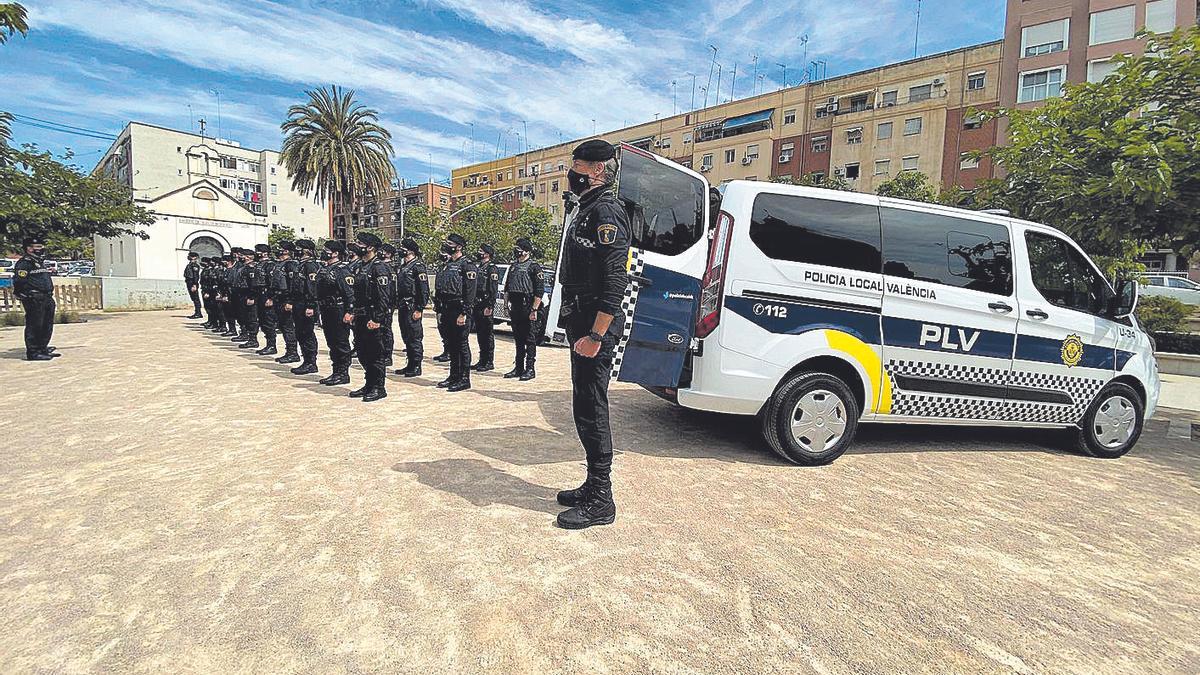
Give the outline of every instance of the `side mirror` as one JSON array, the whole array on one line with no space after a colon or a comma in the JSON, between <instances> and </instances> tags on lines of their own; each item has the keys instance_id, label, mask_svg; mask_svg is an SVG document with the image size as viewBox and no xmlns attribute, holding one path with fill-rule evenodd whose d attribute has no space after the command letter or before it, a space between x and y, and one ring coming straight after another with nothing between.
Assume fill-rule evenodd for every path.
<instances>
[{"instance_id":1,"label":"side mirror","mask_svg":"<svg viewBox=\"0 0 1200 675\"><path fill-rule=\"evenodd\" d=\"M1124 319L1133 314L1137 306L1139 295L1139 286L1137 280L1123 279L1118 282L1115 295L1110 301L1109 314L1112 319Z\"/></svg>"}]
</instances>

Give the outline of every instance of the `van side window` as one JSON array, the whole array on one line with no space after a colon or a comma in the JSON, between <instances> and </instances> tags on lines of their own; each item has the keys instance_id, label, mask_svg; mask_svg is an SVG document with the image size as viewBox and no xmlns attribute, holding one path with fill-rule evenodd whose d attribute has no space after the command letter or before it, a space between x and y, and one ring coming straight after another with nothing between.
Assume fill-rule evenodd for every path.
<instances>
[{"instance_id":1,"label":"van side window","mask_svg":"<svg viewBox=\"0 0 1200 675\"><path fill-rule=\"evenodd\" d=\"M1057 306L1098 315L1105 310L1112 292L1103 278L1076 249L1057 237L1035 232L1026 232L1032 281L1035 287L1046 300Z\"/></svg>"},{"instance_id":2,"label":"van side window","mask_svg":"<svg viewBox=\"0 0 1200 675\"><path fill-rule=\"evenodd\" d=\"M1009 229L1002 225L930 213L883 207L881 211L883 230L884 274L1009 297L1014 289Z\"/></svg>"},{"instance_id":3,"label":"van side window","mask_svg":"<svg viewBox=\"0 0 1200 675\"><path fill-rule=\"evenodd\" d=\"M617 195L629 217L632 246L671 257L688 250L705 235L704 208L709 198L703 182L685 173L633 152L622 152Z\"/></svg>"},{"instance_id":4,"label":"van side window","mask_svg":"<svg viewBox=\"0 0 1200 675\"><path fill-rule=\"evenodd\" d=\"M879 274L881 264L879 210L876 206L785 195L764 193L755 198L749 236L759 250L772 259L829 266Z\"/></svg>"}]
</instances>

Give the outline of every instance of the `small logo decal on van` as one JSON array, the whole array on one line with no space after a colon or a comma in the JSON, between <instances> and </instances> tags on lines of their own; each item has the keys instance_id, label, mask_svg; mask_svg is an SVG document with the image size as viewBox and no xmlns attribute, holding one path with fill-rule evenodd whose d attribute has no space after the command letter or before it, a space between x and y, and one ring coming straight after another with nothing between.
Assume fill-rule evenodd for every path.
<instances>
[{"instance_id":1,"label":"small logo decal on van","mask_svg":"<svg viewBox=\"0 0 1200 675\"><path fill-rule=\"evenodd\" d=\"M667 335L668 341L673 344L678 345L684 343L684 338L682 335L675 333L671 333Z\"/></svg>"},{"instance_id":2,"label":"small logo decal on van","mask_svg":"<svg viewBox=\"0 0 1200 675\"><path fill-rule=\"evenodd\" d=\"M1061 350L1061 356L1063 363L1069 367L1073 367L1077 365L1081 362L1084 351L1084 344L1078 335L1071 334L1064 340Z\"/></svg>"}]
</instances>

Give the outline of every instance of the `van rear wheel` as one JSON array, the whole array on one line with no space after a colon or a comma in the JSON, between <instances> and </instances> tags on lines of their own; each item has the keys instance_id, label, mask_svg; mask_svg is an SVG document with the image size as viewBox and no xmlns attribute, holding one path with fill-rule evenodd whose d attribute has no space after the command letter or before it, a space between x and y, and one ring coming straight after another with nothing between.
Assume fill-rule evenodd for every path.
<instances>
[{"instance_id":1,"label":"van rear wheel","mask_svg":"<svg viewBox=\"0 0 1200 675\"><path fill-rule=\"evenodd\" d=\"M1124 383L1113 383L1104 389L1090 406L1081 422L1076 442L1077 449L1081 452L1097 458L1114 459L1125 455L1139 440L1143 427L1144 406L1140 397L1134 389Z\"/></svg>"},{"instance_id":2,"label":"van rear wheel","mask_svg":"<svg viewBox=\"0 0 1200 675\"><path fill-rule=\"evenodd\" d=\"M828 464L845 452L855 437L859 417L858 404L850 388L839 378L825 373L805 372L794 375L778 388L762 415L761 430L764 440L777 454L793 463L812 466Z\"/></svg>"}]
</instances>

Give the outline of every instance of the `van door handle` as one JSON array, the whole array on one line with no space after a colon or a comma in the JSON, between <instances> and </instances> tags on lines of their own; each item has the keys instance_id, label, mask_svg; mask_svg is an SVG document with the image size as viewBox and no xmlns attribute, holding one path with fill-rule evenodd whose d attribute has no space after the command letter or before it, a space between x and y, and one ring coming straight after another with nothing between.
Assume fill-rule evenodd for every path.
<instances>
[{"instance_id":1,"label":"van door handle","mask_svg":"<svg viewBox=\"0 0 1200 675\"><path fill-rule=\"evenodd\" d=\"M632 281L637 282L639 285L644 287L652 285L652 281L648 277L638 274L628 273L628 278Z\"/></svg>"},{"instance_id":2,"label":"van door handle","mask_svg":"<svg viewBox=\"0 0 1200 675\"><path fill-rule=\"evenodd\" d=\"M1007 313L1012 311L1014 309L1006 303L1002 302L992 302L987 306L991 309L1000 312Z\"/></svg>"},{"instance_id":3,"label":"van door handle","mask_svg":"<svg viewBox=\"0 0 1200 675\"><path fill-rule=\"evenodd\" d=\"M1038 309L1034 309L1032 310L1028 310L1026 313L1029 317L1040 320L1045 320L1049 318L1048 314L1042 310Z\"/></svg>"}]
</instances>

